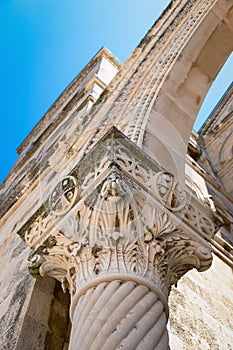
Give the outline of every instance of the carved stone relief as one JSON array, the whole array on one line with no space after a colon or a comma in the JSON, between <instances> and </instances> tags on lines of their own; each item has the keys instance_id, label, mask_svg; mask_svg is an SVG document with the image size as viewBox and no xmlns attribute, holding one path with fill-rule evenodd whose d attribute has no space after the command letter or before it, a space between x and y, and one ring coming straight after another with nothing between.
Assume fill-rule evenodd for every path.
<instances>
[{"instance_id":1,"label":"carved stone relief","mask_svg":"<svg viewBox=\"0 0 233 350\"><path fill-rule=\"evenodd\" d=\"M27 244L35 250L30 259L30 269L38 272L42 275L51 274L71 289L75 288L98 276L115 273L140 275L153 283L159 283L165 296L169 293L171 283L175 283L189 268L194 267L201 269L207 268L211 261L209 247L200 240L186 233L180 217L192 227L201 232L205 239L210 240L215 230L215 226L209 218L195 208L192 204L187 202L185 193L179 190L179 185L172 175L151 162L138 148L132 150L130 142L114 129L96 147L69 176L65 177L55 188L50 195L39 214L33 218L33 222L21 231ZM70 281L74 279L74 274L76 283L71 285ZM95 157L95 164L91 161Z\"/></svg>"},{"instance_id":2,"label":"carved stone relief","mask_svg":"<svg viewBox=\"0 0 233 350\"><path fill-rule=\"evenodd\" d=\"M137 186L126 182L125 176L120 175L120 172L113 169L100 185L82 201L81 205L77 204L63 222L57 227L52 235L44 244L41 257L35 252L30 259L30 268L36 270L42 275L50 275L61 281L64 288L68 287L73 293L82 286L102 276L117 274L125 276L141 276L150 283L160 286L163 293L167 297L171 284L176 283L181 276L191 268L195 267L200 270L208 268L211 262L211 255L208 245L204 246L199 242L188 235L174 223L167 212L155 207L150 201L146 194L138 190ZM57 205L53 210L57 213ZM62 192L59 198L63 198ZM38 251L41 253L41 246ZM50 199L54 196L53 192Z\"/></svg>"},{"instance_id":3,"label":"carved stone relief","mask_svg":"<svg viewBox=\"0 0 233 350\"><path fill-rule=\"evenodd\" d=\"M185 193L179 189L179 185L173 176L155 163L118 131L114 127L88 154L74 170L57 184L40 209L19 232L32 249L29 259L29 269L33 276L52 276L61 282L64 292L68 289L72 297L71 316L74 323L71 338L71 350L80 346L87 350L94 338L88 338L83 329L88 326L92 317L96 317L92 313L80 323L80 311L86 308L87 302L97 308L98 300L90 295L99 295L103 298L108 297L108 288L117 284L116 292L122 303L126 296L124 290L146 288L157 308L159 303L158 319L149 318L155 328L162 327L160 336L147 338L146 332L137 342L140 347L142 342L153 342L159 346L162 340L164 349L169 347L166 326L168 312L167 301L171 286L176 283L188 270L195 268L201 272L210 266L212 259L209 242L215 230L206 208L202 214L194 200L189 200ZM108 310L112 310L113 316L107 320L106 326L114 331L114 319L122 316L115 313L117 299L110 298ZM111 331L109 337L95 340L95 346L102 346L103 339L108 344L116 344ZM124 328L117 335L122 343L126 343ZM131 317L124 305L125 317ZM138 308L144 302L139 297ZM101 311L99 316L104 319L105 313ZM160 327L160 319L164 319ZM133 321L137 325L136 317Z\"/></svg>"}]
</instances>

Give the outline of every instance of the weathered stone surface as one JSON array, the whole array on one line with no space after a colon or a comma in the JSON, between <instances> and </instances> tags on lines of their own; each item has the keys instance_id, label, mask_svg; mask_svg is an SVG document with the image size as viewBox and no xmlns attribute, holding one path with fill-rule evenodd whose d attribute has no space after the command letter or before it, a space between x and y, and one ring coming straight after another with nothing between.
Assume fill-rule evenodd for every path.
<instances>
[{"instance_id":1,"label":"weathered stone surface","mask_svg":"<svg viewBox=\"0 0 233 350\"><path fill-rule=\"evenodd\" d=\"M23 323L15 349L20 350L24 349L27 350L59 349L63 350L63 346L69 339L69 326L70 322L69 317L69 305L70 303L68 294L64 294L60 285L53 279L46 278L42 279L38 279L35 284L26 314Z\"/></svg>"},{"instance_id":2,"label":"weathered stone surface","mask_svg":"<svg viewBox=\"0 0 233 350\"><path fill-rule=\"evenodd\" d=\"M0 270L0 277L1 275L0 284L1 295L0 306L0 318L1 340L1 348L5 350L13 349L16 344L18 336L23 320L24 314L26 311L34 281L27 271L27 259L25 255L28 255L28 250L22 242L16 235L12 235L7 231L1 231L0 240L1 253Z\"/></svg>"},{"instance_id":3,"label":"weathered stone surface","mask_svg":"<svg viewBox=\"0 0 233 350\"><path fill-rule=\"evenodd\" d=\"M121 133L113 127L91 150L73 170L55 186L47 200L43 205L22 228L19 233L33 250L29 260L29 267L32 275L51 276L60 281L64 290L69 289L71 296L70 312L72 324L70 349L88 349L92 346L103 349L115 348L118 346L146 348L151 344L156 348L168 349L168 336L166 328L167 316L167 299L172 285L192 267L202 271L209 267L212 259L209 242L216 229L211 218L211 212L199 200L192 198L187 200L185 192L180 189L177 181L173 175L164 170ZM51 316L56 318L57 306L54 302Z\"/></svg>"},{"instance_id":4,"label":"weathered stone surface","mask_svg":"<svg viewBox=\"0 0 233 350\"><path fill-rule=\"evenodd\" d=\"M187 350L191 349L200 350L207 350L211 349L222 350L231 350L233 341L233 300L232 277L232 270L224 262L215 256L211 267L208 271L198 274L194 271L190 272L179 282L177 287L172 290L169 303L170 307L170 345L172 350Z\"/></svg>"},{"instance_id":5,"label":"weathered stone surface","mask_svg":"<svg viewBox=\"0 0 233 350\"><path fill-rule=\"evenodd\" d=\"M123 68L89 113L85 113L104 85L99 77L93 77L99 56L90 63L57 101L20 148L21 157L1 188L0 282L1 292L0 326L1 332L0 344L2 349L68 349L89 350L91 344L97 348L109 350L118 346L147 350L152 345L158 349L168 349L167 322L167 300L171 287L190 269L206 270L211 264L210 241L213 251L221 260L215 257L213 268L201 276L196 273L188 274L172 293L170 304L171 314L171 347L175 349L212 349L227 350L232 342L232 314L231 269L233 265L232 250L232 202L229 176L231 135L215 159L214 148L219 145L210 135L203 144L193 143L195 159L187 155L186 190L184 180L185 153L193 121L209 86L232 49L233 37L232 29L233 17L232 2L224 0L174 0L166 11L141 42ZM227 135L222 132L230 129L231 102L226 109L227 121L220 115L217 131L213 129L222 144ZM30 249L29 266L33 276L43 275L55 277L61 284L51 279L33 280L26 268L29 251L16 235L18 231ZM198 158L203 150L210 152L207 161ZM68 313L70 307L73 326L69 340L70 327ZM221 220L224 227L213 240ZM68 294L63 294L62 289L71 291L71 304Z\"/></svg>"}]
</instances>

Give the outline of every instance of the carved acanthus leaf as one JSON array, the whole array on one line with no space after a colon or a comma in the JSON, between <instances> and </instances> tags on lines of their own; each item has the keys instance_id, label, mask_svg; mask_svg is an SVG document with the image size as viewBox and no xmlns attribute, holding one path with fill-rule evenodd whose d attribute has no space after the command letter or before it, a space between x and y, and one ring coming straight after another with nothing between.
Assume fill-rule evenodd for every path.
<instances>
[{"instance_id":1,"label":"carved acanthus leaf","mask_svg":"<svg viewBox=\"0 0 233 350\"><path fill-rule=\"evenodd\" d=\"M164 253L163 257L160 256L160 260L159 265L160 265L161 273L164 277L164 282L166 285L165 289L169 290L172 284L176 284L181 277L188 271L195 268L199 271L204 271L210 267L212 261L211 248L208 244L204 245L200 242L196 241L180 230L176 228L173 232L167 233L163 236L163 240L159 240L162 249Z\"/></svg>"}]
</instances>

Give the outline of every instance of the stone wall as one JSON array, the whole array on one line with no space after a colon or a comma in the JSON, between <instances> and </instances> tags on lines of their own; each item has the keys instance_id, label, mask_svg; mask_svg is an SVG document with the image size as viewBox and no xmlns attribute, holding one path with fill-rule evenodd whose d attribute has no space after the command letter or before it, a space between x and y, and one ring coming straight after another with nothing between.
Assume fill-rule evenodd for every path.
<instances>
[{"instance_id":1,"label":"stone wall","mask_svg":"<svg viewBox=\"0 0 233 350\"><path fill-rule=\"evenodd\" d=\"M199 273L193 270L187 273L178 283L177 289L173 287L170 297L170 346L172 350L188 350L192 349L199 350L232 350L233 338L233 280L232 269L215 255L213 261L211 268L203 273Z\"/></svg>"},{"instance_id":2,"label":"stone wall","mask_svg":"<svg viewBox=\"0 0 233 350\"><path fill-rule=\"evenodd\" d=\"M64 350L68 348L70 324L69 315L69 308L70 302L69 297L69 293L64 293L61 288L60 283L51 278L44 277L37 280L34 288L21 331L18 343L15 349L20 350Z\"/></svg>"},{"instance_id":3,"label":"stone wall","mask_svg":"<svg viewBox=\"0 0 233 350\"><path fill-rule=\"evenodd\" d=\"M34 283L34 279L30 275L27 268L27 258L29 251L24 242L17 236L15 232L11 233L7 225L2 228L0 236L0 257L1 255L0 264L0 288L1 292L0 301L0 345L1 350L5 350L14 349L17 342L17 339L21 329L25 312L27 308Z\"/></svg>"},{"instance_id":4,"label":"stone wall","mask_svg":"<svg viewBox=\"0 0 233 350\"><path fill-rule=\"evenodd\" d=\"M63 293L60 283L51 278L41 278L37 280L32 277L29 272L27 266L27 258L29 254L29 250L21 239L13 229L11 232L7 223L2 228L0 236L0 277L1 298L0 301L0 346L1 350L42 350L46 349L53 350L63 350L68 343L69 329L69 293Z\"/></svg>"}]
</instances>

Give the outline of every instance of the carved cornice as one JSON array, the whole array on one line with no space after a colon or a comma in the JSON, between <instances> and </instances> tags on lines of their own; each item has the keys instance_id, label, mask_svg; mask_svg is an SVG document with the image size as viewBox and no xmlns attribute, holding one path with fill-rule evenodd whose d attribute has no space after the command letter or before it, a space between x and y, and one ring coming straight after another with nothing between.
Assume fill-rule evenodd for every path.
<instances>
[{"instance_id":1,"label":"carved cornice","mask_svg":"<svg viewBox=\"0 0 233 350\"><path fill-rule=\"evenodd\" d=\"M58 183L41 208L18 233L33 250L29 260L31 274L50 275L61 281L64 288L69 288L72 293L78 288L85 287L85 283L102 278L106 279L115 274L124 278L137 279L139 275L150 284L156 285L163 295L167 296L171 287L185 272L194 267L201 271L209 267L212 260L208 241L213 237L215 227L208 215L211 211L193 199L189 199L179 186L173 175L167 172L154 162L122 134L113 127L105 136L88 154L72 172Z\"/></svg>"}]
</instances>

